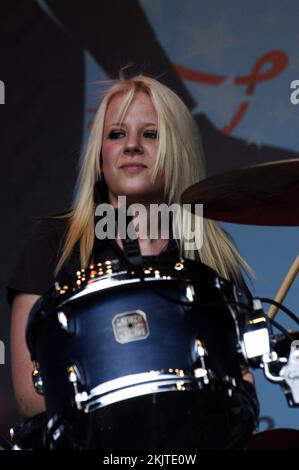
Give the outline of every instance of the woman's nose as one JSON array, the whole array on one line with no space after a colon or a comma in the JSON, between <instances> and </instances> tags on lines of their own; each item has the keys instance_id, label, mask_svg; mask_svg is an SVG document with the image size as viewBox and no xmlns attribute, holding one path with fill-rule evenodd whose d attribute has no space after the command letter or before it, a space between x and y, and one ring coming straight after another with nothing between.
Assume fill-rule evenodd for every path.
<instances>
[{"instance_id":1,"label":"woman's nose","mask_svg":"<svg viewBox=\"0 0 299 470\"><path fill-rule=\"evenodd\" d=\"M142 153L142 145L140 139L137 135L129 135L126 140L125 147L125 153L131 154L138 153Z\"/></svg>"}]
</instances>

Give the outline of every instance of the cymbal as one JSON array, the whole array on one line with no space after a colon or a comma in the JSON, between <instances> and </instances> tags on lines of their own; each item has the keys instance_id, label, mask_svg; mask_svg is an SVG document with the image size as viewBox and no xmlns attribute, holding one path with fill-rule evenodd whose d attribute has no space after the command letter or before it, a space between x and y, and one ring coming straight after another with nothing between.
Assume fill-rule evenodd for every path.
<instances>
[{"instance_id":1,"label":"cymbal","mask_svg":"<svg viewBox=\"0 0 299 470\"><path fill-rule=\"evenodd\" d=\"M246 446L247 450L276 450L299 449L299 430L287 428L272 429L274 430L265 431L255 434L249 438Z\"/></svg>"},{"instance_id":2,"label":"cymbal","mask_svg":"<svg viewBox=\"0 0 299 470\"><path fill-rule=\"evenodd\" d=\"M191 186L184 191L181 198L182 204L203 204L203 217L226 222L257 225L292 226L299 226L299 158L294 159L270 162L243 168L207 178ZM195 210L193 205L191 211Z\"/></svg>"}]
</instances>

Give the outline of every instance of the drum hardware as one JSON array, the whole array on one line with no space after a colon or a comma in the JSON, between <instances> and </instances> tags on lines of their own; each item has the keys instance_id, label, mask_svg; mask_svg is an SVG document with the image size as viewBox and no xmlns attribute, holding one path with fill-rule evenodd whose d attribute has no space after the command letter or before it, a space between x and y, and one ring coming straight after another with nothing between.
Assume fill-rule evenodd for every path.
<instances>
[{"instance_id":1,"label":"drum hardware","mask_svg":"<svg viewBox=\"0 0 299 470\"><path fill-rule=\"evenodd\" d=\"M48 450L44 444L44 434L48 420L46 412L42 412L28 419L14 428L10 428L9 432L10 438L9 445L10 447L6 450Z\"/></svg>"},{"instance_id":2,"label":"drum hardware","mask_svg":"<svg viewBox=\"0 0 299 470\"><path fill-rule=\"evenodd\" d=\"M253 308L253 301L251 297L246 296L246 294L239 289L241 288L234 284L231 289L227 289L227 281L219 277L218 277L215 284L217 288L224 292L225 299L227 307L229 310L234 323L236 335L236 343L235 347L240 356L245 363L248 363L248 359L246 353L244 342L244 334L246 322Z\"/></svg>"},{"instance_id":3,"label":"drum hardware","mask_svg":"<svg viewBox=\"0 0 299 470\"><path fill-rule=\"evenodd\" d=\"M82 382L80 373L77 366L74 364L67 367L68 381L73 385L75 402L78 410L83 410L82 403L88 399L88 395L85 391L81 392L79 392L80 385L82 385Z\"/></svg>"},{"instance_id":4,"label":"drum hardware","mask_svg":"<svg viewBox=\"0 0 299 470\"><path fill-rule=\"evenodd\" d=\"M116 286L129 284L136 282L135 271L130 274L135 277L127 279L120 280L116 279L117 275L124 275L128 272L124 270L119 273L112 273L101 276L101 281L102 279L101 287L103 290L112 288ZM90 293L97 292L98 288L97 282L100 277L96 277L91 283L84 282L86 283L86 287L84 291L81 289L85 287L83 283L72 288L72 291L75 293L73 298L79 298L86 294L86 293ZM63 298L67 291L60 291L59 293ZM63 300L58 306L63 307L66 301ZM137 280L140 281L140 279Z\"/></svg>"},{"instance_id":5,"label":"drum hardware","mask_svg":"<svg viewBox=\"0 0 299 470\"><path fill-rule=\"evenodd\" d=\"M27 450L29 449L24 449L20 447L16 444L13 444L11 448L8 450Z\"/></svg>"},{"instance_id":6,"label":"drum hardware","mask_svg":"<svg viewBox=\"0 0 299 470\"><path fill-rule=\"evenodd\" d=\"M15 438L15 431L13 427L11 427L9 431L10 438L13 442Z\"/></svg>"},{"instance_id":7,"label":"drum hardware","mask_svg":"<svg viewBox=\"0 0 299 470\"><path fill-rule=\"evenodd\" d=\"M143 274L119 265L117 270L111 262L110 272L100 275L93 265L81 272L81 285L77 275L62 284L63 289L56 289L49 297L49 310L45 301L42 306L47 312L41 317L36 308L27 326L27 345L42 374L44 382L47 413L50 418L47 428L49 446L54 447L71 436L79 447L84 439L81 428L94 419L99 419L99 427L90 427L93 446L101 445L101 439L106 439L106 430L111 428L117 434L116 422L130 422L130 427L135 425L126 413L136 402L142 411L143 406L154 407L158 416L165 414L163 426L168 426L179 402L183 422L190 419L190 426L207 426L205 415L210 412L215 419L215 413L232 413L233 424L231 431L219 430L219 446L228 446L236 440L235 434L249 433L256 420L256 408L253 402L243 408L245 398L241 382L240 354L237 348L238 338L232 313L234 307L229 308L229 304L238 303L232 284L220 278L211 268L193 261L180 259L177 263L171 262L142 267ZM116 318L125 324L126 329L136 329L131 341L121 342L116 341L113 322ZM131 318L128 314L136 314L137 308L147 316L148 332L140 342L141 318ZM122 324L117 324L117 338L123 330ZM136 426L135 436L139 438L140 432ZM196 424L196 414L203 425ZM74 334L63 334L71 328ZM117 417L120 412L125 414L126 418ZM101 426L102 416L106 424Z\"/></svg>"},{"instance_id":8,"label":"drum hardware","mask_svg":"<svg viewBox=\"0 0 299 470\"><path fill-rule=\"evenodd\" d=\"M174 269L178 271L182 270L184 267L184 260L181 259L180 261L175 264Z\"/></svg>"},{"instance_id":9,"label":"drum hardware","mask_svg":"<svg viewBox=\"0 0 299 470\"><path fill-rule=\"evenodd\" d=\"M280 383L282 387L288 403L289 407L299 407L299 341L294 339L294 335L286 330L284 333L285 337L290 339L291 341L288 358L284 357L277 357L279 363L284 365L280 368L278 377L269 371L275 360L267 362L267 355L265 359L264 370L267 378L272 381ZM298 326L299 320L297 316L282 304L282 303L294 280L299 271L299 255L297 255L288 272L283 280L274 300L266 298L260 300L261 301L272 304L267 313L269 319L272 324L277 327L281 326L274 321L274 318L278 311L279 310L288 315ZM286 351L283 353L287 356Z\"/></svg>"},{"instance_id":10,"label":"drum hardware","mask_svg":"<svg viewBox=\"0 0 299 470\"><path fill-rule=\"evenodd\" d=\"M269 329L266 315L264 313L261 301L257 298L253 299L252 310L249 311L245 325L243 336L243 340L245 356L249 359L257 358L270 353L270 342Z\"/></svg>"},{"instance_id":11,"label":"drum hardware","mask_svg":"<svg viewBox=\"0 0 299 470\"><path fill-rule=\"evenodd\" d=\"M43 382L40 370L37 363L36 362L33 370L32 373L32 379L35 390L38 394L43 395L44 392L43 387Z\"/></svg>"},{"instance_id":12,"label":"drum hardware","mask_svg":"<svg viewBox=\"0 0 299 470\"><path fill-rule=\"evenodd\" d=\"M288 358L278 356L275 350L263 355L259 366L262 368L266 379L273 383L277 383L281 385L285 394L289 407L299 407L299 340L294 340L291 344Z\"/></svg>"},{"instance_id":13,"label":"drum hardware","mask_svg":"<svg viewBox=\"0 0 299 470\"><path fill-rule=\"evenodd\" d=\"M244 356L252 367L260 367L263 371L265 378L271 382L281 384L288 403L290 407L299 407L299 340L293 340L293 336L270 317L265 317L262 307L262 300L268 303L272 303L286 313L298 324L298 319L295 314L281 304L270 299L256 298L253 301L253 310L248 315L245 330L243 335L244 351ZM280 356L274 349L278 347L276 338L270 327L270 323L284 332L284 338L288 338L291 342L288 357Z\"/></svg>"},{"instance_id":14,"label":"drum hardware","mask_svg":"<svg viewBox=\"0 0 299 470\"><path fill-rule=\"evenodd\" d=\"M170 369L167 371L152 371L123 377L101 384L97 386L89 392L85 390L79 391L79 383L77 373L73 370L71 365L69 376L71 382L74 388L74 396L77 409L85 413L89 413L97 409L105 407L124 400L141 396L160 392L181 391L190 391L203 390L210 382L212 387L217 385L217 381L209 371L205 368L197 368L192 371L186 371L178 369ZM222 382L227 385L227 391L230 397L233 391L229 388L237 386L235 379L225 376Z\"/></svg>"},{"instance_id":15,"label":"drum hardware","mask_svg":"<svg viewBox=\"0 0 299 470\"><path fill-rule=\"evenodd\" d=\"M286 396L290 406L299 406L299 341L295 339L291 344L290 352L288 360L286 365L282 367L279 373L284 379L285 383L287 384L287 388L284 389Z\"/></svg>"},{"instance_id":16,"label":"drum hardware","mask_svg":"<svg viewBox=\"0 0 299 470\"><path fill-rule=\"evenodd\" d=\"M263 369L265 377L270 381L274 383L279 383L283 388L287 400L290 407L299 407L299 341L297 339L291 343L289 358L279 357L275 351L269 354L265 354L262 358L261 366ZM275 372L279 364L283 364L278 373L274 374L271 369L275 368Z\"/></svg>"},{"instance_id":17,"label":"drum hardware","mask_svg":"<svg viewBox=\"0 0 299 470\"><path fill-rule=\"evenodd\" d=\"M228 396L229 397L231 398L233 394L233 390L236 389L237 385L236 379L234 377L226 376L223 379L223 380L226 385L226 392Z\"/></svg>"},{"instance_id":18,"label":"drum hardware","mask_svg":"<svg viewBox=\"0 0 299 470\"><path fill-rule=\"evenodd\" d=\"M142 272L142 276L138 276L138 272L124 270L114 271L112 270L110 274L94 277L90 283L87 276L87 281L78 285L77 282L72 286L64 286L64 289L56 291L62 297L62 301L59 304L59 308L65 307L71 294L72 293L72 299L76 299L99 291L99 286L98 281L101 280L100 290L108 290L115 287L117 288L138 282L139 283L150 283L162 280L175 280L176 278L175 273L165 270L154 269L153 267L145 267ZM185 285L185 295L187 299L187 302L181 299L169 297L167 294L159 294L163 297L176 303L180 303L187 306L196 301L194 287L193 285L187 282ZM214 283L215 287L221 290L223 285L225 285L227 281L222 280L216 276ZM66 321L68 324L68 317L62 309L63 314L61 320L58 318L59 322L62 322L62 328L65 329ZM184 270L184 263L181 261L175 264L174 270L179 271ZM67 329L70 330L69 323ZM66 300L63 299L66 295Z\"/></svg>"},{"instance_id":19,"label":"drum hardware","mask_svg":"<svg viewBox=\"0 0 299 470\"><path fill-rule=\"evenodd\" d=\"M60 324L63 330L68 331L68 319L64 312L61 310L57 312L57 317Z\"/></svg>"},{"instance_id":20,"label":"drum hardware","mask_svg":"<svg viewBox=\"0 0 299 470\"><path fill-rule=\"evenodd\" d=\"M195 346L196 362L200 362L201 367L197 367L194 371L195 377L200 378L202 378L204 383L207 384L210 382L209 373L205 363L205 357L207 356L207 352L204 346L204 342L196 338L195 342Z\"/></svg>"},{"instance_id":21,"label":"drum hardware","mask_svg":"<svg viewBox=\"0 0 299 470\"><path fill-rule=\"evenodd\" d=\"M23 450L23 449L13 442L13 428L11 428L10 431L11 441L9 441L1 436L0 437L0 451L3 450L9 450L7 451L16 450Z\"/></svg>"},{"instance_id":22,"label":"drum hardware","mask_svg":"<svg viewBox=\"0 0 299 470\"><path fill-rule=\"evenodd\" d=\"M187 284L186 287L186 294L185 294L187 299L189 302L193 302L195 297L195 293L194 288L192 284Z\"/></svg>"},{"instance_id":23,"label":"drum hardware","mask_svg":"<svg viewBox=\"0 0 299 470\"><path fill-rule=\"evenodd\" d=\"M276 365L279 363L286 364L288 359L279 357L275 351L272 351L271 353L263 355L262 360L260 367L263 368L265 377L270 381L273 382L278 383L282 383L284 380L284 378L278 375L274 375L271 371L271 365Z\"/></svg>"},{"instance_id":24,"label":"drum hardware","mask_svg":"<svg viewBox=\"0 0 299 470\"><path fill-rule=\"evenodd\" d=\"M55 445L55 441L56 443L61 437L62 436L65 429L62 418L58 417L56 415L49 419L49 420L47 424L46 429L45 437L46 445L50 450L54 449Z\"/></svg>"},{"instance_id":25,"label":"drum hardware","mask_svg":"<svg viewBox=\"0 0 299 470\"><path fill-rule=\"evenodd\" d=\"M205 384L209 383L210 382L208 376L208 370L204 368L200 367L202 368L198 368L194 369L194 374L196 378L201 378L203 379Z\"/></svg>"},{"instance_id":26,"label":"drum hardware","mask_svg":"<svg viewBox=\"0 0 299 470\"><path fill-rule=\"evenodd\" d=\"M293 340L293 333L286 330L271 318L265 315L262 306L262 302L272 303L276 306L276 310L280 309L286 313L297 323L299 321L295 314L280 303L267 298L253 298L252 309L246 305L239 302L229 304L230 309L235 305L241 307L247 311L245 326L241 334L241 339L240 344L244 359L247 361L250 367L263 369L264 375L266 379L273 383L277 383L281 385L285 394L289 407L299 407L299 340ZM279 356L275 350L279 345L271 329L270 324L283 331L283 337L291 340L290 350L288 358ZM232 311L233 318L236 318L236 313ZM294 332L297 338L299 333ZM239 332L237 326L235 331Z\"/></svg>"}]
</instances>

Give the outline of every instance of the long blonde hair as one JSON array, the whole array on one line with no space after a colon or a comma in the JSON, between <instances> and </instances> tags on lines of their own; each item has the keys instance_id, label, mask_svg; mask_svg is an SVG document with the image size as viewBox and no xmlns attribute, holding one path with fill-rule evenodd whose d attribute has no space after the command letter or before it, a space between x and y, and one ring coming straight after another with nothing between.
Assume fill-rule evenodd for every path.
<instances>
[{"instance_id":1,"label":"long blonde hair","mask_svg":"<svg viewBox=\"0 0 299 470\"><path fill-rule=\"evenodd\" d=\"M155 166L152 177L153 181L162 171L165 178L165 193L168 204L179 203L183 191L188 187L204 178L205 174L202 144L197 126L189 110L178 96L170 89L156 80L145 76L140 75L129 79L122 78L113 82L104 95L95 117L88 142L79 177L78 186L74 208L69 215L69 225L63 250L56 269L56 273L69 257L76 243L80 242L80 251L81 265L86 266L90 259L95 239L94 215L95 209L94 188L97 181L104 183L101 173L101 150L103 137L104 121L108 105L113 97L118 94L123 94L124 98L120 112L121 120L125 115L135 95L141 92L146 93L152 101L158 117L158 152ZM195 259L199 257L201 261L215 270L223 277L237 282L241 280L241 269L251 272L250 268L224 232L217 223L211 220L203 219L203 245L199 252L189 251L184 250L184 238L179 239L180 253L187 258Z\"/></svg>"}]
</instances>

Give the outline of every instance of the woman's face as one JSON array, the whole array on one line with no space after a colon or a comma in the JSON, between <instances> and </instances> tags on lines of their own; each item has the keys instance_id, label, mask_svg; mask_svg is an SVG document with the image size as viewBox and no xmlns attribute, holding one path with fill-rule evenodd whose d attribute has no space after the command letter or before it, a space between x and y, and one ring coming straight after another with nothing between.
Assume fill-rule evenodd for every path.
<instances>
[{"instance_id":1,"label":"woman's face","mask_svg":"<svg viewBox=\"0 0 299 470\"><path fill-rule=\"evenodd\" d=\"M158 145L157 132L158 121L156 112L151 100L147 94L140 92L135 95L120 125L120 110L125 96L120 94L114 96L109 103L105 117L102 150L102 169L104 177L108 186L110 203L117 207L117 196L126 196L128 205L135 202L144 203L159 203L164 201L164 178L159 176L153 184L151 180L151 175L156 161Z\"/></svg>"}]
</instances>

